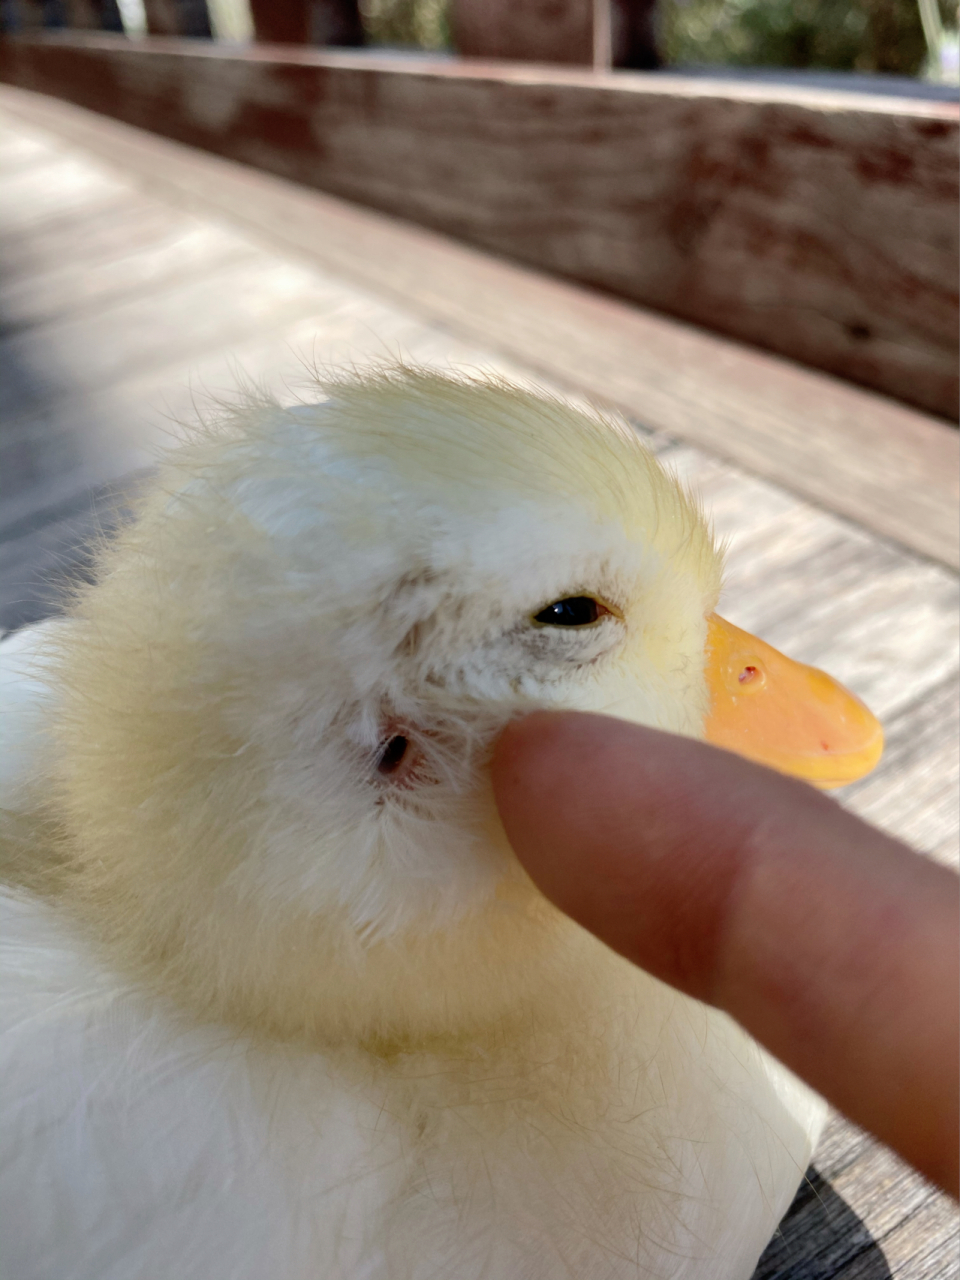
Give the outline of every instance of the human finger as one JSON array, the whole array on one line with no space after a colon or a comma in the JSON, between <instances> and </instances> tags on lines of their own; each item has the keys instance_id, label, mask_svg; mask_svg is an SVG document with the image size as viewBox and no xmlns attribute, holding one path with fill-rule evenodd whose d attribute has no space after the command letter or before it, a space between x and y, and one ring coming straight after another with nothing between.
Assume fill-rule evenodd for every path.
<instances>
[{"instance_id":1,"label":"human finger","mask_svg":"<svg viewBox=\"0 0 960 1280\"><path fill-rule=\"evenodd\" d=\"M779 1058L854 1120L872 1130L932 1179L957 1194L960 915L956 876L858 820L808 786L701 743L604 717L573 713L538 713L508 727L497 744L492 765L494 791L508 838L533 880L558 906L630 960L691 995L725 1009Z\"/></svg>"}]
</instances>

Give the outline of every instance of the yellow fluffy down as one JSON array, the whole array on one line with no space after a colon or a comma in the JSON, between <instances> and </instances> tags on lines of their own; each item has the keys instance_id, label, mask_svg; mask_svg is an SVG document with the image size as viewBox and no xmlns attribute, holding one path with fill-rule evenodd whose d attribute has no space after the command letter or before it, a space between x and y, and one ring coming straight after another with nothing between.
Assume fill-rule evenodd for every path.
<instances>
[{"instance_id":1,"label":"yellow fluffy down","mask_svg":"<svg viewBox=\"0 0 960 1280\"><path fill-rule=\"evenodd\" d=\"M395 1045L490 1034L537 1019L568 1021L573 988L589 1003L634 981L610 955L546 905L514 864L496 820L482 764L491 739L511 716L537 705L597 707L696 734L703 716L702 621L719 591L720 560L699 511L626 426L505 385L396 369L373 378L327 383L321 404L285 409L266 401L244 404L166 458L136 522L100 553L96 585L79 591L56 647L54 737L48 797L74 872L61 888L117 960L204 1015L287 1036ZM594 578L624 613L626 636L614 651L521 679L498 647L529 614L557 594L594 587ZM430 789L422 796L378 792L370 763L384 725L400 720L436 755ZM427 828L452 832L457 868L419 866ZM553 562L570 525L576 525L569 581ZM475 661L461 652L486 625L493 629Z\"/></svg>"},{"instance_id":2,"label":"yellow fluffy down","mask_svg":"<svg viewBox=\"0 0 960 1280\"><path fill-rule=\"evenodd\" d=\"M720 585L721 559L697 507L624 424L502 384L399 369L324 385L319 403L288 408L252 399L166 457L134 523L100 553L95 585L80 589L42 656L48 749L28 806L10 821L7 875L22 887L2 894L11 1009L1 1042L11 1096L7 1194L28 1256L80 1276L100 1275L106 1257L130 1275L466 1278L590 1276L592 1280L743 1280L803 1175L821 1107L731 1021L638 972L548 905L520 871L499 825L485 766L491 743L509 719L537 707L580 707L697 736L707 707L703 644ZM606 607L585 627L540 625L546 605L586 594ZM401 739L409 769L383 768L385 746ZM34 1187L55 1187L57 1215Z\"/></svg>"}]
</instances>

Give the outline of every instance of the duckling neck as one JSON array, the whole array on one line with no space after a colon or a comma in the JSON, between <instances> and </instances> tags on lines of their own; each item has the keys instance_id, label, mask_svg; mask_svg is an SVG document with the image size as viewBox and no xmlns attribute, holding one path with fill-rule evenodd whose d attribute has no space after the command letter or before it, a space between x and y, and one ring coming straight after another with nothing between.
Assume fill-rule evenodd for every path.
<instances>
[{"instance_id":1,"label":"duckling neck","mask_svg":"<svg viewBox=\"0 0 960 1280\"><path fill-rule=\"evenodd\" d=\"M207 1020L225 1021L275 1038L365 1045L379 1052L485 1037L494 1027L519 1026L532 1017L543 1023L568 1021L571 997L582 988L601 1004L604 990L622 984L625 963L546 902L530 885L510 885L484 907L444 927L413 928L373 941L364 940L345 915L286 912L280 917L265 917L261 904L235 896L225 886L210 900L177 898L176 904L136 894L135 886L104 882L98 868L88 864L74 881L69 894L117 966Z\"/></svg>"}]
</instances>

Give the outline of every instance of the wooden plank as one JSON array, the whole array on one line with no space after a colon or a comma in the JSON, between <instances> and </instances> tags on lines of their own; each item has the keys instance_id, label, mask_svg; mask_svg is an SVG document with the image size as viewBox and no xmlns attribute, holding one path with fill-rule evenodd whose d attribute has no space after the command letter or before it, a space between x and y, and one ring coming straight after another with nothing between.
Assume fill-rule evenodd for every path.
<instances>
[{"instance_id":1,"label":"wooden plank","mask_svg":"<svg viewBox=\"0 0 960 1280\"><path fill-rule=\"evenodd\" d=\"M90 308L80 316L46 323L0 340L0 413L12 418L54 398L115 382L135 370L165 365L196 352L241 340L262 327L274 327L308 313L317 300L304 292L304 270L288 263L264 261L249 252L151 290L148 294Z\"/></svg>"},{"instance_id":2,"label":"wooden plank","mask_svg":"<svg viewBox=\"0 0 960 1280\"><path fill-rule=\"evenodd\" d=\"M567 64L608 68L611 64L609 0L561 0L546 6L521 0L453 0L450 10L450 25L455 48L461 55L487 59L517 59L540 63ZM598 9L601 22L597 23Z\"/></svg>"},{"instance_id":3,"label":"wooden plank","mask_svg":"<svg viewBox=\"0 0 960 1280\"><path fill-rule=\"evenodd\" d=\"M835 668L882 712L890 714L954 669L955 589L952 578L882 548L823 513L814 512L770 486L735 474L691 450L674 449L668 457L677 470L705 493L721 535L732 538L732 602L738 621L763 630L800 656ZM331 293L327 287L328 314L311 314L299 322L300 338L319 340L329 360L334 342L342 343L344 358L354 361L358 355L357 339L376 331L375 348L385 334L413 359L472 362L484 359L482 351L459 352L422 329L361 295ZM43 435L58 460L63 449L75 448L78 438L97 440L90 418L121 420L125 413L117 406L108 414L102 398L86 414L84 429ZM124 398L128 407L149 398L150 384L188 382L188 367L165 366L126 387ZM259 375L276 368L279 347L298 345L296 325L265 345L259 335L253 342L262 348L259 364L245 351L242 366ZM865 648L847 643L851 625L879 628L886 644L867 648L871 660L844 671L845 654ZM228 373L228 361L214 351L210 362L197 364L195 334L191 334L191 368L205 385L215 365L221 377ZM70 497L79 485L104 478L90 475L89 463L75 462ZM851 593L864 580L875 596L874 582L881 581L888 600L864 604L863 591ZM360 306L364 319L351 336L344 312L352 303ZM93 326L89 334L94 347L111 346L115 335ZM19 442L8 434L7 472L23 485L23 473L8 458ZM316 303L315 282L305 273L296 290ZM148 323L159 323L170 310L150 299ZM110 377L103 365L94 367L99 390ZM780 585L769 581L770 562L780 565ZM82 348L76 362L86 368L91 356ZM129 361L122 359L123 374L129 384ZM58 492L46 500L55 504L65 496ZM223 336L214 324L215 348ZM75 385L69 412L76 414ZM779 601L779 616L773 616L773 601ZM119 327L128 329L128 312ZM36 449L30 463L37 466Z\"/></svg>"},{"instance_id":4,"label":"wooden plank","mask_svg":"<svg viewBox=\"0 0 960 1280\"><path fill-rule=\"evenodd\" d=\"M867 1226L815 1166L811 1168L789 1211L763 1255L754 1276L754 1280L837 1280L850 1264L861 1267L865 1280L890 1280L891 1274L881 1246L872 1236Z\"/></svg>"},{"instance_id":5,"label":"wooden plank","mask_svg":"<svg viewBox=\"0 0 960 1280\"><path fill-rule=\"evenodd\" d=\"M50 149L28 135L18 132L0 136L0 174L7 175L37 164L49 162Z\"/></svg>"},{"instance_id":6,"label":"wooden plank","mask_svg":"<svg viewBox=\"0 0 960 1280\"><path fill-rule=\"evenodd\" d=\"M877 1142L838 1116L832 1117L813 1164L822 1181L814 1178L814 1190L822 1203L809 1216L796 1241L803 1251L781 1274L797 1280L880 1280L889 1276L901 1280L931 1280L950 1275L957 1253L958 1223L956 1205L925 1182Z\"/></svg>"},{"instance_id":7,"label":"wooden plank","mask_svg":"<svg viewBox=\"0 0 960 1280\"><path fill-rule=\"evenodd\" d=\"M827 512L817 510L768 484L682 446L662 455L669 466L701 495L718 534L729 546L723 609L737 624L755 631L796 658L827 669L848 684L884 719L893 717L957 671L960 628L960 595L955 575L935 565L924 563Z\"/></svg>"},{"instance_id":8,"label":"wooden plank","mask_svg":"<svg viewBox=\"0 0 960 1280\"><path fill-rule=\"evenodd\" d=\"M615 405L634 420L706 448L905 545L955 567L960 561L957 531L960 482L956 433L934 420L891 401L592 292L501 261L444 238L41 96L0 86L0 102L20 119L43 125L121 167L147 189L252 230L265 242L363 285L426 319L575 391Z\"/></svg>"},{"instance_id":9,"label":"wooden plank","mask_svg":"<svg viewBox=\"0 0 960 1280\"><path fill-rule=\"evenodd\" d=\"M130 474L149 462L153 447L166 442L218 393L235 397L239 372L287 399L309 392L309 361L315 357L326 366L382 360L394 352L414 361L477 366L489 361L488 354L440 333L361 289L295 265L281 263L245 238L125 188L108 210L84 208L71 219L20 227L15 268L0 288L0 311L8 329L22 321L16 343L6 343L8 411L0 444L0 480L3 489L0 621L6 628L34 620L54 607L63 581L86 570L90 540L103 528L105 503L112 523L116 495ZM285 281L278 307L256 305L256 294L276 283L278 265ZM216 269L235 259L246 266L248 278L226 283ZM254 313L233 324L237 293ZM75 169L58 164L50 171L71 185ZM502 359L499 371L522 379L529 375ZM184 238L192 240L187 262L181 260ZM56 156L57 140L52 138L46 157ZM44 371L38 395L35 374ZM40 322L55 309L59 318Z\"/></svg>"},{"instance_id":10,"label":"wooden plank","mask_svg":"<svg viewBox=\"0 0 960 1280\"><path fill-rule=\"evenodd\" d=\"M294 321L284 299L276 310L262 309L240 328L211 319L208 292L222 301L230 296L220 275L207 271L192 281L186 309L179 282L172 291L141 270L140 293L115 305L88 308L80 320L33 326L5 347L13 393L26 368L28 388L0 438L0 480L3 490L3 534L34 510L56 510L91 488L147 463L154 448L173 441L183 425L216 408L218 398L235 399L239 380L269 389L284 402L312 394L312 361L327 368L376 362L399 355L414 362L474 368L491 364L489 354L441 333L356 287L287 263ZM75 258L63 236L43 233L25 244L42 281L51 251L56 261ZM245 249L247 263L269 281L278 261L250 244L224 235L224 239ZM84 305L85 279L68 271L59 281L67 312ZM523 381L529 372L502 359L495 364L500 373ZM167 209L172 226L194 229L196 219ZM206 324L206 341L197 325L179 322L180 308ZM30 376L42 364L45 382L37 395ZM89 219L78 223L78 246L87 242ZM122 263L127 263L128 244L115 247ZM138 216L155 203L144 198L137 206Z\"/></svg>"},{"instance_id":11,"label":"wooden plank","mask_svg":"<svg viewBox=\"0 0 960 1280\"><path fill-rule=\"evenodd\" d=\"M209 271L213 266L243 256L247 250L240 239L220 229L181 216L127 219L111 218L112 245L99 233L101 253L77 236L76 256L48 268L45 272L26 275L22 258L15 271L0 278L0 312L5 330L79 316L89 309L120 300L141 286L163 286L175 279Z\"/></svg>"},{"instance_id":12,"label":"wooden plank","mask_svg":"<svg viewBox=\"0 0 960 1280\"><path fill-rule=\"evenodd\" d=\"M691 450L674 448L668 460L684 478L696 484L710 504L720 535L732 541L730 600L738 621L761 630L802 658L834 668L883 714L889 715L955 670L956 588L952 577L885 547L826 513L813 511L764 482L739 475ZM303 269L284 267L285 296L301 315L292 325L284 323L266 343L263 330L288 318L284 303L276 314L258 307L238 331L231 302L228 323L222 301L241 291L248 300L278 268L248 241L224 235L227 245L244 255L242 287L225 287L223 277L204 274L114 306L95 308L78 318L24 335L9 357L19 367L38 344L55 356L70 386L70 415L76 415L77 391L85 384L101 396L81 432L69 431L68 438L97 438L89 426L91 416L107 413L102 392L119 379L125 386L107 416L116 422L165 385L224 387L231 383L229 361L239 353L241 365L255 377L296 374L295 360L283 360L284 348L321 351L324 360L347 363L396 352L426 363L491 363L486 352L461 347L372 296ZM884 638L866 645L846 643L852 629L874 627ZM67 274L60 300L70 306L69 279L82 294L82 277ZM187 397L181 395L173 413L190 412ZM779 583L770 582L770 563L779 565ZM211 316L209 294L221 299ZM233 348L233 357L221 353L225 342ZM180 214L185 228L197 224ZM521 367L512 376L529 376ZM115 250L122 263L123 245Z\"/></svg>"},{"instance_id":13,"label":"wooden plank","mask_svg":"<svg viewBox=\"0 0 960 1280\"><path fill-rule=\"evenodd\" d=\"M539 63L578 65L607 70L612 66L650 70L661 65L657 44L656 0L552 0L548 5L539 0L450 0L449 21L454 48L465 57L489 59L516 59Z\"/></svg>"},{"instance_id":14,"label":"wooden plank","mask_svg":"<svg viewBox=\"0 0 960 1280\"><path fill-rule=\"evenodd\" d=\"M192 37L208 38L212 35L210 20L205 0L143 0L144 10L148 32L152 35L176 35Z\"/></svg>"},{"instance_id":15,"label":"wooden plank","mask_svg":"<svg viewBox=\"0 0 960 1280\"><path fill-rule=\"evenodd\" d=\"M864 818L938 860L956 867L960 862L960 692L955 675L932 690L925 690L919 700L885 723L886 745L883 759L873 775L844 790L843 803Z\"/></svg>"},{"instance_id":16,"label":"wooden plank","mask_svg":"<svg viewBox=\"0 0 960 1280\"><path fill-rule=\"evenodd\" d=\"M884 1254L893 1275L909 1276L914 1280L953 1280L960 1275L960 1251L957 1247L957 1206L945 1197L931 1195L915 1212L888 1232L883 1241ZM856 1277L866 1279L861 1270ZM844 1274L837 1280L848 1280Z\"/></svg>"},{"instance_id":17,"label":"wooden plank","mask_svg":"<svg viewBox=\"0 0 960 1280\"><path fill-rule=\"evenodd\" d=\"M268 43L311 43L310 5L307 0L250 0L251 17L257 41Z\"/></svg>"},{"instance_id":18,"label":"wooden plank","mask_svg":"<svg viewBox=\"0 0 960 1280\"><path fill-rule=\"evenodd\" d=\"M115 178L99 169L69 156L51 158L48 163L26 167L8 178L4 184L5 198L0 211L0 233L6 238L27 230L31 232L44 221L60 220L82 211L97 207L116 198L124 190Z\"/></svg>"},{"instance_id":19,"label":"wooden plank","mask_svg":"<svg viewBox=\"0 0 960 1280\"><path fill-rule=\"evenodd\" d=\"M499 253L593 285L756 344L952 417L957 415L957 107L947 102L683 76L591 75L556 68L385 58L293 47L228 48L197 41L125 40L100 34L31 35L6 40L0 52L0 78L47 92L456 236Z\"/></svg>"},{"instance_id":20,"label":"wooden plank","mask_svg":"<svg viewBox=\"0 0 960 1280\"><path fill-rule=\"evenodd\" d=\"M152 464L158 447L170 433L159 413L150 411L138 387L114 389L86 395L82 390L6 424L0 439L0 538L19 536L38 512L57 512L73 503L78 495Z\"/></svg>"},{"instance_id":21,"label":"wooden plank","mask_svg":"<svg viewBox=\"0 0 960 1280\"><path fill-rule=\"evenodd\" d=\"M184 214L147 197L134 190L126 189L105 203L73 212L69 218L26 225L17 235L4 237L5 248L1 288L19 287L22 282L37 276L45 276L71 265L71 254L94 263L108 262L117 237L160 234L174 224L182 225ZM5 125L10 121L0 116Z\"/></svg>"},{"instance_id":22,"label":"wooden plank","mask_svg":"<svg viewBox=\"0 0 960 1280\"><path fill-rule=\"evenodd\" d=\"M57 509L39 513L36 526L12 537L0 533L0 631L12 630L60 611L72 584L84 579L89 572L95 544L130 515L125 501L135 489L136 477L128 474L118 483L111 483L80 493Z\"/></svg>"},{"instance_id":23,"label":"wooden plank","mask_svg":"<svg viewBox=\"0 0 960 1280\"><path fill-rule=\"evenodd\" d=\"M257 41L266 42L343 46L359 46L364 44L364 35L357 0L250 0L250 13Z\"/></svg>"}]
</instances>

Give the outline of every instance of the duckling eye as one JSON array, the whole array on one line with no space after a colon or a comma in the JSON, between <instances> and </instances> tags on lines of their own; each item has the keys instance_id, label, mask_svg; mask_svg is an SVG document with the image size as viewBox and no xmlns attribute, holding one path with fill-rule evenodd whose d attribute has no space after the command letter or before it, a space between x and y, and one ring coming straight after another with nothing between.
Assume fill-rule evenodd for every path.
<instances>
[{"instance_id":1,"label":"duckling eye","mask_svg":"<svg viewBox=\"0 0 960 1280\"><path fill-rule=\"evenodd\" d=\"M533 617L533 621L541 625L567 627L583 627L595 624L608 610L595 599L588 596L576 596L562 599L548 605Z\"/></svg>"}]
</instances>

